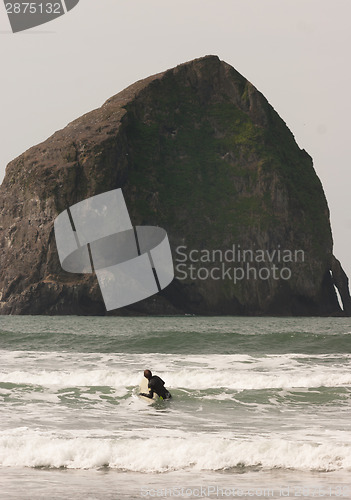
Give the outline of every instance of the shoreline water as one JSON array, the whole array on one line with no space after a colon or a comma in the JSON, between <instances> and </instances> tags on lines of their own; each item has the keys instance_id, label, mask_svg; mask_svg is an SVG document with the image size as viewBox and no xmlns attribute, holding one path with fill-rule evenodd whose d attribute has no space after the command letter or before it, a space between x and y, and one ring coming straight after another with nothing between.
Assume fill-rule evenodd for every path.
<instances>
[{"instance_id":1,"label":"shoreline water","mask_svg":"<svg viewBox=\"0 0 351 500\"><path fill-rule=\"evenodd\" d=\"M0 467L1 488L0 499L13 500L41 500L50 498L50 500L107 500L155 498L301 498L308 500L319 498L351 498L351 488L348 474L344 472L316 472L288 471L279 469L241 472L224 471L218 472L207 472L204 478L204 471L196 472L192 471L174 472L152 475L141 473L114 471L107 469L89 471L16 468L9 470Z\"/></svg>"},{"instance_id":2,"label":"shoreline water","mask_svg":"<svg viewBox=\"0 0 351 500\"><path fill-rule=\"evenodd\" d=\"M0 455L1 499L12 500L51 498L85 500L136 498L216 498L261 497L273 490L270 497L333 498L351 498L348 488L351 465L351 374L349 369L351 356L351 323L350 319L312 318L132 318L26 317L0 317L0 397L2 405L0 416ZM138 399L136 392L143 370L146 366L161 375L174 396L170 402L159 402L149 405ZM227 493L209 489L217 486Z\"/></svg>"}]
</instances>

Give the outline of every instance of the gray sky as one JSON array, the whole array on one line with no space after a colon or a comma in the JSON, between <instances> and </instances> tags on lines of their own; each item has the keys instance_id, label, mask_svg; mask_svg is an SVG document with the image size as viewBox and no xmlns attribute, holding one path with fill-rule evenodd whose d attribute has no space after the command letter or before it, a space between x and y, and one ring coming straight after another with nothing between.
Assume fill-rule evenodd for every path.
<instances>
[{"instance_id":1,"label":"gray sky","mask_svg":"<svg viewBox=\"0 0 351 500\"><path fill-rule=\"evenodd\" d=\"M262 92L291 129L300 147L306 149L313 158L316 171L322 181L330 209L336 254L351 277L351 259L348 254L351 241L351 209L349 159L349 118L351 114L350 26L351 0L175 0L81 0L77 7L57 20L27 32L11 34L3 2L0 6L0 58L1 62L0 125L0 180L4 174L6 164L31 146L42 141L74 119L96 107L134 81L205 54L215 54L236 68Z\"/></svg>"}]
</instances>

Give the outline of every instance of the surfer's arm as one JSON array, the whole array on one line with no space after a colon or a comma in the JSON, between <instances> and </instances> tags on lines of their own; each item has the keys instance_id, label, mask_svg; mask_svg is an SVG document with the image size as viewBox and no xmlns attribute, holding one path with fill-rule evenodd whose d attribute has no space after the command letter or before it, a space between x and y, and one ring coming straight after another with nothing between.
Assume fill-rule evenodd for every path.
<instances>
[{"instance_id":1,"label":"surfer's arm","mask_svg":"<svg viewBox=\"0 0 351 500\"><path fill-rule=\"evenodd\" d=\"M139 395L152 399L153 399L154 393L152 386L151 387L150 383L148 384L149 392L148 394L144 393L140 393Z\"/></svg>"},{"instance_id":2,"label":"surfer's arm","mask_svg":"<svg viewBox=\"0 0 351 500\"><path fill-rule=\"evenodd\" d=\"M152 399L153 397L153 393L152 395L144 393L139 393L139 396L141 396Z\"/></svg>"}]
</instances>

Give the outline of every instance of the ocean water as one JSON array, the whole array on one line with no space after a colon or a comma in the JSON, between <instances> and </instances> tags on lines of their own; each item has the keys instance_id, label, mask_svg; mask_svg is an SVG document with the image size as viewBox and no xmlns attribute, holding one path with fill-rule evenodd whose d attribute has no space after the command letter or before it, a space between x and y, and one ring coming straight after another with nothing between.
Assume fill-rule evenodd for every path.
<instances>
[{"instance_id":1,"label":"ocean water","mask_svg":"<svg viewBox=\"0 0 351 500\"><path fill-rule=\"evenodd\" d=\"M150 318L82 317L4 317L0 318L0 499L74 499L78 500L135 498L284 498L351 498L351 320L344 318L312 318L172 317ZM149 403L137 398L138 386L146 367L164 379L173 396L172 400Z\"/></svg>"}]
</instances>

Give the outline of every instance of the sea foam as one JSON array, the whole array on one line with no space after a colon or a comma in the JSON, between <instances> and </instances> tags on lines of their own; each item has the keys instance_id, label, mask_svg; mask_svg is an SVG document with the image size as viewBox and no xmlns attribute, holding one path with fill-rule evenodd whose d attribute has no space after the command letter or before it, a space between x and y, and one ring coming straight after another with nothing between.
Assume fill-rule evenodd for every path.
<instances>
[{"instance_id":1,"label":"sea foam","mask_svg":"<svg viewBox=\"0 0 351 500\"><path fill-rule=\"evenodd\" d=\"M300 368L284 369L279 368L267 371L258 367L254 369L225 369L219 370L212 368L191 368L181 369L176 372L162 372L162 377L166 382L167 387L175 389L203 390L224 388L237 391L246 390L304 388L333 387L351 387L351 372L347 370L341 370L336 367L310 368L305 366ZM17 370L6 373L0 371L0 383L8 383L20 385L34 385L46 387L56 386L61 387L79 387L106 386L118 389L138 386L143 374L137 371L133 372L125 370L99 369L84 370L80 369L71 371L63 370L39 370L35 371Z\"/></svg>"},{"instance_id":2,"label":"sea foam","mask_svg":"<svg viewBox=\"0 0 351 500\"><path fill-rule=\"evenodd\" d=\"M242 440L204 436L136 438L67 437L25 429L19 429L0 433L0 466L16 466L85 469L104 467L127 471L152 472L163 472L188 468L196 470L221 470L238 467L260 467L268 469L277 468L326 471L351 469L351 445L328 442L302 442L279 438L259 438Z\"/></svg>"}]
</instances>

